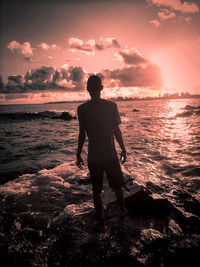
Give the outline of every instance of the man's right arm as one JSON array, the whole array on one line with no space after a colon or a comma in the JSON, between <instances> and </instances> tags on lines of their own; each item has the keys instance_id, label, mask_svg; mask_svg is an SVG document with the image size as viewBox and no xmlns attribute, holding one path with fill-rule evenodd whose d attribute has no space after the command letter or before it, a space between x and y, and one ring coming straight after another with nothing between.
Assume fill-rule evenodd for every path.
<instances>
[{"instance_id":1,"label":"man's right arm","mask_svg":"<svg viewBox=\"0 0 200 267\"><path fill-rule=\"evenodd\" d=\"M78 113L79 125L79 131L78 142L77 155L76 153L77 161L77 165L80 169L84 164L84 162L81 156L82 149L85 141L86 136L86 132L83 118L82 118L79 107L78 109Z\"/></svg>"}]
</instances>

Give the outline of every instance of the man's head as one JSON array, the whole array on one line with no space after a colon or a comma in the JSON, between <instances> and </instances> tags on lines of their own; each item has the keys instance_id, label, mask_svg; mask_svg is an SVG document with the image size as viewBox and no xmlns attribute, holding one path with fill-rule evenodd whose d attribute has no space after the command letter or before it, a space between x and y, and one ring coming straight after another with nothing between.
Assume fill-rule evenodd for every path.
<instances>
[{"instance_id":1,"label":"man's head","mask_svg":"<svg viewBox=\"0 0 200 267\"><path fill-rule=\"evenodd\" d=\"M87 89L91 96L100 95L100 91L103 89L103 86L102 86L100 77L96 75L93 75L89 77L87 83Z\"/></svg>"}]
</instances>

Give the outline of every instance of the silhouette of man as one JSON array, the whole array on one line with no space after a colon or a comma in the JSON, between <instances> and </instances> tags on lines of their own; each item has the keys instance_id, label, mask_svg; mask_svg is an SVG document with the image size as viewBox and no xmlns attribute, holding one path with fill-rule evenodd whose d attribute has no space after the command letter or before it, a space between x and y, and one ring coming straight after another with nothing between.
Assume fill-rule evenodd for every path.
<instances>
[{"instance_id":1,"label":"silhouette of man","mask_svg":"<svg viewBox=\"0 0 200 267\"><path fill-rule=\"evenodd\" d=\"M96 214L95 217L98 222L103 223L103 216L101 194L103 186L103 173L105 171L109 185L115 192L115 193L120 210L120 215L124 215L124 201L122 187L124 183L124 180L114 142L114 135L121 148L120 161L121 159L123 164L126 160L126 152L121 131L119 125L121 121L117 107L117 105L113 102L105 100L100 97L101 91L103 87L101 83L101 79L95 75L89 77L87 84L87 89L92 99L78 106L79 130L77 157L77 165L80 169L85 164L81 156L82 148L87 134L89 143L88 146L88 166L92 183L93 195L93 200Z\"/></svg>"}]
</instances>

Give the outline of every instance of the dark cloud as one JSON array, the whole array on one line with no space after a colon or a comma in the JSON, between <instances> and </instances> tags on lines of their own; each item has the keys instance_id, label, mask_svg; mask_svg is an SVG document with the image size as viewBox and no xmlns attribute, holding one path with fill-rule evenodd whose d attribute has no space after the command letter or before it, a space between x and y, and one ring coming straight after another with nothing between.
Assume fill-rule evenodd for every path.
<instances>
[{"instance_id":1,"label":"dark cloud","mask_svg":"<svg viewBox=\"0 0 200 267\"><path fill-rule=\"evenodd\" d=\"M31 83L32 85L36 85L40 84L48 83L52 82L52 76L54 75L55 71L56 70L52 67L50 67L42 66L42 67L37 69L33 69L30 71L26 73L25 78L27 83Z\"/></svg>"},{"instance_id":2,"label":"dark cloud","mask_svg":"<svg viewBox=\"0 0 200 267\"><path fill-rule=\"evenodd\" d=\"M1 87L1 92L10 94L13 93L21 93L35 91L44 91L59 90L74 91L83 89L85 85L85 76L86 74L82 67L65 66L58 69L51 67L43 66L40 68L33 69L26 73L25 76L19 75L13 75L8 77L8 83L4 86Z\"/></svg>"},{"instance_id":3,"label":"dark cloud","mask_svg":"<svg viewBox=\"0 0 200 267\"><path fill-rule=\"evenodd\" d=\"M156 65L152 64L149 64L145 67L137 66L125 67L120 69L110 70L106 70L102 71L102 74L104 78L104 86L109 87L117 87L115 86L122 87L149 87L157 89L161 86L162 82L161 77L161 72L160 68Z\"/></svg>"},{"instance_id":4,"label":"dark cloud","mask_svg":"<svg viewBox=\"0 0 200 267\"><path fill-rule=\"evenodd\" d=\"M143 57L136 48L130 48L132 49L127 49L121 50L114 55L120 60L126 64L133 65L137 65L141 64L148 63L148 60Z\"/></svg>"},{"instance_id":5,"label":"dark cloud","mask_svg":"<svg viewBox=\"0 0 200 267\"><path fill-rule=\"evenodd\" d=\"M74 82L81 82L83 80L84 76L84 72L82 68L83 67L71 67L69 70L70 75L70 79Z\"/></svg>"},{"instance_id":6,"label":"dark cloud","mask_svg":"<svg viewBox=\"0 0 200 267\"><path fill-rule=\"evenodd\" d=\"M23 76L21 75L10 75L8 78L8 82L6 86L4 86L4 92L11 93L15 92L19 92L23 91L24 81L25 81Z\"/></svg>"}]
</instances>

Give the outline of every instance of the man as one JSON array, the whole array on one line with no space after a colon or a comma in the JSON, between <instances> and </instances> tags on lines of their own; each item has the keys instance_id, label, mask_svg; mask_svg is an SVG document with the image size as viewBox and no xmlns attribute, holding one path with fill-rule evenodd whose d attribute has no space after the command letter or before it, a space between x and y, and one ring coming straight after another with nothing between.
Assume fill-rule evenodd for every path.
<instances>
[{"instance_id":1,"label":"man","mask_svg":"<svg viewBox=\"0 0 200 267\"><path fill-rule=\"evenodd\" d=\"M103 88L100 77L93 75L89 77L87 84L87 89L90 95L91 99L90 101L86 102L78 107L79 129L77 156L77 165L80 169L84 164L81 154L83 145L87 134L89 143L88 148L88 166L92 183L93 195L93 200L96 214L95 215L97 221L103 224L103 216L101 195L103 184L103 174L105 170L109 185L115 192L120 211L120 215L123 215L125 211L124 206L124 201L122 187L124 183L124 180L114 142L114 135L122 150L120 157L123 164L126 160L126 152L121 131L119 127L121 121L117 107L117 105L113 102L101 99L100 95Z\"/></svg>"}]
</instances>

